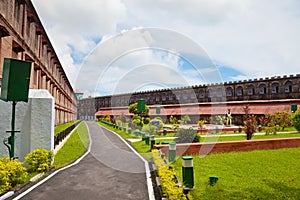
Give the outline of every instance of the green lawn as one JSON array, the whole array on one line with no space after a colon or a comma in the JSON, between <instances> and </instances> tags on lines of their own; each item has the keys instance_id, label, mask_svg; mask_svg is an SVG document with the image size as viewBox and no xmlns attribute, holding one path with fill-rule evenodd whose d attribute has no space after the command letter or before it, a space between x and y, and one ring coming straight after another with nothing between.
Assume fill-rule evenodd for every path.
<instances>
[{"instance_id":1,"label":"green lawn","mask_svg":"<svg viewBox=\"0 0 300 200\"><path fill-rule=\"evenodd\" d=\"M245 152L236 152L220 154L215 154L203 157L193 156L195 188L191 193L194 199L273 199L271 200L280 199L300 199L300 148L293 148L289 149L271 150ZM218 183L214 186L209 186L209 176L213 175L220 177ZM181 173L182 166L181 159L177 159L175 166L177 173L181 177L182 171Z\"/></svg>"},{"instance_id":2,"label":"green lawn","mask_svg":"<svg viewBox=\"0 0 300 200\"><path fill-rule=\"evenodd\" d=\"M244 136L223 136L217 137L211 136L213 137L201 137L201 142L212 142L219 141L217 142L226 141L231 141L246 140L246 135ZM273 135L275 134L265 135L260 135L254 136L253 135L252 140L261 139L265 139L282 138L299 137L300 137L300 133L290 133L288 134L279 134Z\"/></svg>"},{"instance_id":3,"label":"green lawn","mask_svg":"<svg viewBox=\"0 0 300 200\"><path fill-rule=\"evenodd\" d=\"M122 138L126 139L130 139L139 138L135 136L132 134L134 133L130 134L126 133L122 130L120 130L108 125L101 122L98 122L100 125L108 129L113 131L121 136Z\"/></svg>"},{"instance_id":4,"label":"green lawn","mask_svg":"<svg viewBox=\"0 0 300 200\"><path fill-rule=\"evenodd\" d=\"M78 120L71 122L63 124L62 124L55 126L54 131L54 135L56 135L62 131L66 129L76 123Z\"/></svg>"},{"instance_id":5,"label":"green lawn","mask_svg":"<svg viewBox=\"0 0 300 200\"><path fill-rule=\"evenodd\" d=\"M89 141L87 128L85 124L86 123L81 122L67 141L64 145L58 152L55 156L54 167L57 168L64 166L78 158L82 155L83 155L87 148Z\"/></svg>"}]
</instances>

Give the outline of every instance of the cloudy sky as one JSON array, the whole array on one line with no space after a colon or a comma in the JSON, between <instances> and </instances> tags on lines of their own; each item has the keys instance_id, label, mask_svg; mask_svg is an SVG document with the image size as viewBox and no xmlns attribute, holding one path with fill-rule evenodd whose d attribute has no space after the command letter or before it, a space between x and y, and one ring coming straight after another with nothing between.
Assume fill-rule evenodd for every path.
<instances>
[{"instance_id":1,"label":"cloudy sky","mask_svg":"<svg viewBox=\"0 0 300 200\"><path fill-rule=\"evenodd\" d=\"M88 0L57 0L47 1L33 0L34 5L63 66L74 88L85 92L90 95L103 95L153 89L158 88L200 84L212 82L217 82L287 74L294 74L299 73L300 59L300 1L296 0L176 0Z\"/></svg>"}]
</instances>

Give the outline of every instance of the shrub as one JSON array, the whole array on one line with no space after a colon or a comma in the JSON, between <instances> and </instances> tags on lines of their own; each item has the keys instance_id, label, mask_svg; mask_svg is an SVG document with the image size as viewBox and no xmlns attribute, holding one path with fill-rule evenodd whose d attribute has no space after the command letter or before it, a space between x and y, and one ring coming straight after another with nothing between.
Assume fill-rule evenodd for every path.
<instances>
[{"instance_id":1,"label":"shrub","mask_svg":"<svg viewBox=\"0 0 300 200\"><path fill-rule=\"evenodd\" d=\"M16 160L12 160L9 158L5 156L1 158L0 159L0 194L4 193L5 192L11 188L15 186L24 182L28 174L25 167L23 167L22 162L20 162Z\"/></svg>"},{"instance_id":2,"label":"shrub","mask_svg":"<svg viewBox=\"0 0 300 200\"><path fill-rule=\"evenodd\" d=\"M153 162L154 162L158 170L157 171L159 176L162 189L164 195L170 200L185 200L187 199L185 195L183 193L183 189L179 187L178 183L176 183L175 178L176 173L172 167L168 167L160 156L158 151L153 149L152 154ZM189 195L188 194L189 200L193 198Z\"/></svg>"},{"instance_id":3,"label":"shrub","mask_svg":"<svg viewBox=\"0 0 300 200\"><path fill-rule=\"evenodd\" d=\"M251 140L252 137L257 127L257 121L254 115L252 115L252 116L245 120L244 122L245 132L247 136L247 140Z\"/></svg>"},{"instance_id":4,"label":"shrub","mask_svg":"<svg viewBox=\"0 0 300 200\"><path fill-rule=\"evenodd\" d=\"M177 138L175 140L176 143L187 143L198 142L200 141L200 137L201 136L197 135L197 130L195 130L191 128L187 129L179 129L176 135Z\"/></svg>"},{"instance_id":5,"label":"shrub","mask_svg":"<svg viewBox=\"0 0 300 200\"><path fill-rule=\"evenodd\" d=\"M300 110L297 110L292 116L292 123L293 125L297 130L298 131L300 132Z\"/></svg>"},{"instance_id":6,"label":"shrub","mask_svg":"<svg viewBox=\"0 0 300 200\"><path fill-rule=\"evenodd\" d=\"M39 148L26 155L25 159L26 165L27 163L28 170L34 172L34 171L39 172L45 171L50 168L53 155L52 151L44 150L46 149Z\"/></svg>"},{"instance_id":7,"label":"shrub","mask_svg":"<svg viewBox=\"0 0 300 200\"><path fill-rule=\"evenodd\" d=\"M292 123L291 116L288 111L283 111L285 112L278 112L271 114L266 114L264 118L263 117L261 121L264 123L265 126L269 128L268 130L267 128L266 134L272 133L276 134L280 129L285 130L283 129L291 125Z\"/></svg>"},{"instance_id":8,"label":"shrub","mask_svg":"<svg viewBox=\"0 0 300 200\"><path fill-rule=\"evenodd\" d=\"M177 120L178 122L177 118L171 115L169 121L171 124L177 124Z\"/></svg>"},{"instance_id":9,"label":"shrub","mask_svg":"<svg viewBox=\"0 0 300 200\"><path fill-rule=\"evenodd\" d=\"M155 117L154 119L150 120L150 126L153 121L158 121L159 123L159 125L155 127L157 127L157 130L159 130L163 129L164 124L161 118L159 117Z\"/></svg>"},{"instance_id":10,"label":"shrub","mask_svg":"<svg viewBox=\"0 0 300 200\"><path fill-rule=\"evenodd\" d=\"M150 133L150 135L154 135L156 133L157 129L157 127L155 126L153 126L149 124L144 126L143 125L142 131L144 131Z\"/></svg>"}]
</instances>

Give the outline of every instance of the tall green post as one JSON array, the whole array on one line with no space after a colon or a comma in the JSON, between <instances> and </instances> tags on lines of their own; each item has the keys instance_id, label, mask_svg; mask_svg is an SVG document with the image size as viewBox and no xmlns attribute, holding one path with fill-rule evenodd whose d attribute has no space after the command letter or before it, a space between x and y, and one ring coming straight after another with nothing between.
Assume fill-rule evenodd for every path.
<instances>
[{"instance_id":1,"label":"tall green post","mask_svg":"<svg viewBox=\"0 0 300 200\"><path fill-rule=\"evenodd\" d=\"M170 142L169 145L169 162L175 162L176 158L176 143L174 142Z\"/></svg>"},{"instance_id":2,"label":"tall green post","mask_svg":"<svg viewBox=\"0 0 300 200\"><path fill-rule=\"evenodd\" d=\"M193 160L192 156L183 156L182 159L183 159L182 168L182 172L183 182L185 186L189 188L193 188L194 186L194 177L193 164Z\"/></svg>"},{"instance_id":3,"label":"tall green post","mask_svg":"<svg viewBox=\"0 0 300 200\"><path fill-rule=\"evenodd\" d=\"M17 102L13 101L12 106L12 113L11 128L12 129L11 132L11 136L10 140L11 146L10 158L14 158L15 146L15 111L16 103Z\"/></svg>"},{"instance_id":4,"label":"tall green post","mask_svg":"<svg viewBox=\"0 0 300 200\"><path fill-rule=\"evenodd\" d=\"M297 104L291 104L291 110L294 114L297 110Z\"/></svg>"},{"instance_id":5,"label":"tall green post","mask_svg":"<svg viewBox=\"0 0 300 200\"><path fill-rule=\"evenodd\" d=\"M155 143L155 136L153 135L151 135L150 140L151 144L150 142L150 151L152 149Z\"/></svg>"}]
</instances>

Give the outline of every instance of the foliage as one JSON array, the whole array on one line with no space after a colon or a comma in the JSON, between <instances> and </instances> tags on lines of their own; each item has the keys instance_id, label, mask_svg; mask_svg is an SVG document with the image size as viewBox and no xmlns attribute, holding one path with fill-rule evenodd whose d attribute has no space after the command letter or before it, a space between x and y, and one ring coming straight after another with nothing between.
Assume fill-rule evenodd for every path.
<instances>
[{"instance_id":1,"label":"foliage","mask_svg":"<svg viewBox=\"0 0 300 200\"><path fill-rule=\"evenodd\" d=\"M25 160L28 170L34 172L40 172L45 171L50 168L53 156L53 152L42 148L40 148L31 152L25 156Z\"/></svg>"},{"instance_id":2,"label":"foliage","mask_svg":"<svg viewBox=\"0 0 300 200\"><path fill-rule=\"evenodd\" d=\"M193 156L195 183L194 190L190 192L194 199L209 200L213 199L248 200L258 199L263 200L269 200L267 199L278 200L287 199L294 200L299 199L300 195L299 187L300 188L299 170L300 160L300 148L290 148L286 149L252 151L248 152L237 152L214 154L203 156ZM182 176L182 159L177 159L174 166L178 175ZM216 185L212 186L209 185L209 176L213 175L217 175L219 179Z\"/></svg>"},{"instance_id":3,"label":"foliage","mask_svg":"<svg viewBox=\"0 0 300 200\"><path fill-rule=\"evenodd\" d=\"M176 183L176 179L175 178L176 174L174 169L172 167L168 167L160 156L159 151L153 149L152 154L153 161L155 164L157 169L161 184L162 190L167 199L172 200L186 200L187 198L183 193L183 189L179 187L178 183ZM189 199L193 199L192 198L189 194Z\"/></svg>"},{"instance_id":4,"label":"foliage","mask_svg":"<svg viewBox=\"0 0 300 200\"><path fill-rule=\"evenodd\" d=\"M129 113L138 114L139 114L138 111L138 102L131 104L128 108ZM149 115L149 110L150 110L148 106L146 104L145 106L145 113L142 113L147 116Z\"/></svg>"},{"instance_id":5,"label":"foliage","mask_svg":"<svg viewBox=\"0 0 300 200\"><path fill-rule=\"evenodd\" d=\"M183 124L186 124L191 121L190 117L187 115L186 115L181 119L183 120L181 120Z\"/></svg>"},{"instance_id":6,"label":"foliage","mask_svg":"<svg viewBox=\"0 0 300 200\"><path fill-rule=\"evenodd\" d=\"M169 119L170 124L174 124L173 125L178 123L178 122L177 118L171 115Z\"/></svg>"},{"instance_id":7,"label":"foliage","mask_svg":"<svg viewBox=\"0 0 300 200\"><path fill-rule=\"evenodd\" d=\"M105 121L110 122L111 120L110 115L108 114L104 114L102 118L101 119Z\"/></svg>"},{"instance_id":8,"label":"foliage","mask_svg":"<svg viewBox=\"0 0 300 200\"><path fill-rule=\"evenodd\" d=\"M145 124L149 124L150 122L150 118L148 117L144 117L142 118L143 120L144 125Z\"/></svg>"},{"instance_id":9,"label":"foliage","mask_svg":"<svg viewBox=\"0 0 300 200\"><path fill-rule=\"evenodd\" d=\"M292 116L292 123L293 125L297 130L298 131L300 132L300 110L297 110Z\"/></svg>"},{"instance_id":10,"label":"foliage","mask_svg":"<svg viewBox=\"0 0 300 200\"><path fill-rule=\"evenodd\" d=\"M226 120L226 118L227 117L218 115L217 114L216 119L217 124L222 125L224 125Z\"/></svg>"},{"instance_id":11,"label":"foliage","mask_svg":"<svg viewBox=\"0 0 300 200\"><path fill-rule=\"evenodd\" d=\"M143 126L142 130L147 132L151 134L152 135L156 134L157 132L158 131L162 129L164 125L164 124L161 118L159 117L157 117L153 119L148 124ZM159 123L159 125L155 126L156 125L152 125L152 121L153 123L154 121L158 121Z\"/></svg>"},{"instance_id":12,"label":"foliage","mask_svg":"<svg viewBox=\"0 0 300 200\"><path fill-rule=\"evenodd\" d=\"M250 116L250 110L249 105L246 105L243 109L245 113L245 118L244 122L245 132L247 136L247 140L251 140L252 137L254 133L257 128L257 121L255 116L253 115Z\"/></svg>"},{"instance_id":13,"label":"foliage","mask_svg":"<svg viewBox=\"0 0 300 200\"><path fill-rule=\"evenodd\" d=\"M187 129L179 129L176 135L177 138L174 141L177 143L187 143L198 142L200 141L200 137L197 133L197 130L195 130L191 128Z\"/></svg>"},{"instance_id":14,"label":"foliage","mask_svg":"<svg viewBox=\"0 0 300 200\"><path fill-rule=\"evenodd\" d=\"M159 123L158 127L157 125L157 130L159 130L163 129L164 124L161 118L160 117L156 117L150 121L150 125L153 121L158 121Z\"/></svg>"},{"instance_id":15,"label":"foliage","mask_svg":"<svg viewBox=\"0 0 300 200\"><path fill-rule=\"evenodd\" d=\"M28 174L26 171L26 168L21 164L23 163L16 160L12 160L9 158L5 156L4 156L0 158L0 194L4 193L5 192L11 188L15 186L24 182Z\"/></svg>"},{"instance_id":16,"label":"foliage","mask_svg":"<svg viewBox=\"0 0 300 200\"><path fill-rule=\"evenodd\" d=\"M150 133L150 135L155 135L157 131L157 127L150 124L143 126L142 131L144 131Z\"/></svg>"},{"instance_id":17,"label":"foliage","mask_svg":"<svg viewBox=\"0 0 300 200\"><path fill-rule=\"evenodd\" d=\"M57 153L55 156L54 163L54 167L58 168L65 165L65 164L69 163L78 158L85 152L89 142L88 133L85 123L80 123L78 126L64 145Z\"/></svg>"},{"instance_id":18,"label":"foliage","mask_svg":"<svg viewBox=\"0 0 300 200\"><path fill-rule=\"evenodd\" d=\"M266 114L261 120L264 126L266 126L266 134L272 133L276 134L281 128L283 132L285 128L290 126L292 125L292 121L291 116L288 111L283 111L285 112L278 112L271 114Z\"/></svg>"},{"instance_id":19,"label":"foliage","mask_svg":"<svg viewBox=\"0 0 300 200\"><path fill-rule=\"evenodd\" d=\"M122 126L123 122L120 120L116 120L116 125L121 126Z\"/></svg>"},{"instance_id":20,"label":"foliage","mask_svg":"<svg viewBox=\"0 0 300 200\"><path fill-rule=\"evenodd\" d=\"M139 116L135 115L134 115L132 119L131 128L134 129L135 129L140 126L141 120Z\"/></svg>"},{"instance_id":21,"label":"foliage","mask_svg":"<svg viewBox=\"0 0 300 200\"><path fill-rule=\"evenodd\" d=\"M247 140L251 140L252 137L257 128L257 123L256 119L254 115L251 116L247 119L244 121L245 132L247 135Z\"/></svg>"},{"instance_id":22,"label":"foliage","mask_svg":"<svg viewBox=\"0 0 300 200\"><path fill-rule=\"evenodd\" d=\"M204 124L208 122L204 119L205 120L199 120L198 123L199 127L202 129Z\"/></svg>"}]
</instances>

